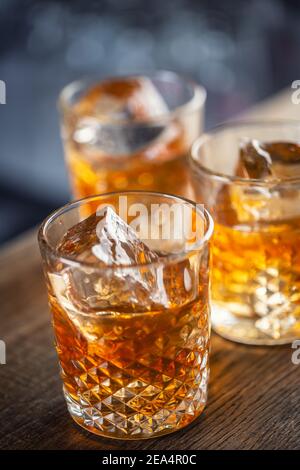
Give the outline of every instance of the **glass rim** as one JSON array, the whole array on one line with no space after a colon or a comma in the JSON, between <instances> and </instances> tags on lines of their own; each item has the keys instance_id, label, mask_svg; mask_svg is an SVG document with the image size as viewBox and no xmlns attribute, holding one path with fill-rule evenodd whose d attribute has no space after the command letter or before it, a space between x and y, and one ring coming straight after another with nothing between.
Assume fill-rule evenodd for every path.
<instances>
[{"instance_id":1,"label":"glass rim","mask_svg":"<svg viewBox=\"0 0 300 470\"><path fill-rule=\"evenodd\" d=\"M293 126L299 128L299 135L300 133L300 120L293 119L262 120L239 120L222 123L216 126L207 132L205 132L194 141L188 157L190 165L194 171L200 171L210 178L220 182L237 184L245 186L259 186L268 188L276 186L276 187L280 187L293 184L300 184L300 176L280 178L274 178L268 181L264 179L246 178L219 172L211 170L200 162L198 158L201 147L214 138L221 131L230 131L230 129L262 127L288 127Z\"/></svg>"},{"instance_id":2,"label":"glass rim","mask_svg":"<svg viewBox=\"0 0 300 470\"><path fill-rule=\"evenodd\" d=\"M62 114L68 112L72 114L76 114L73 109L73 107L70 103L72 96L84 85L86 86L103 82L123 79L144 77L151 78L160 78L166 81L180 80L184 83L188 84L193 92L193 96L186 102L165 113L162 113L155 116L134 121L126 119L122 119L114 121L108 120L102 123L106 125L111 125L115 127L122 126L122 127L129 126L151 125L159 123L167 122L182 115L190 113L202 108L205 104L207 95L206 89L195 81L182 74L173 71L165 70L157 70L153 71L111 76L101 77L97 74L92 74L89 76L83 77L69 83L61 91L58 100L58 107ZM83 117L96 119L98 118L88 113Z\"/></svg>"},{"instance_id":3,"label":"glass rim","mask_svg":"<svg viewBox=\"0 0 300 470\"><path fill-rule=\"evenodd\" d=\"M45 248L46 251L60 260L65 264L74 267L86 267L98 271L102 271L126 269L127 270L152 266L157 266L171 262L179 262L196 253L209 241L213 233L214 227L214 223L210 214L203 204L203 211L200 211L197 203L186 198L172 194L150 191L132 190L126 191L117 191L94 195L72 201L55 210L46 217L41 224L38 231L38 241L41 248ZM192 206L205 220L206 225L204 234L193 248L179 253L173 253L165 255L158 260L145 263L138 263L131 265L114 265L98 266L94 263L83 261L79 261L76 256L64 255L49 243L46 233L48 227L61 215L70 210L83 204L111 196L140 194L146 196L156 196L168 198L175 200L182 201Z\"/></svg>"}]
</instances>

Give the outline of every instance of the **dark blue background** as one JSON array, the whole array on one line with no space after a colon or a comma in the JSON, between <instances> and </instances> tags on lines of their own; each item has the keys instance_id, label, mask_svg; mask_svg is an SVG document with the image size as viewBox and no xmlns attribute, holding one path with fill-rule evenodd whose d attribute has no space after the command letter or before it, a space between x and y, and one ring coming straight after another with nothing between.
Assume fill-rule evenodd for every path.
<instances>
[{"instance_id":1,"label":"dark blue background","mask_svg":"<svg viewBox=\"0 0 300 470\"><path fill-rule=\"evenodd\" d=\"M73 79L96 72L103 76L151 70L161 68L183 72L203 84L208 89L207 128L227 118L300 78L300 11L297 2L279 0L215 1L162 0L140 1L134 0L56 1L0 0L0 79L5 80L7 88L7 104L0 107L0 243L37 223L53 209L68 200L69 192L59 134L58 115L56 107L57 96L62 87Z\"/></svg>"}]
</instances>

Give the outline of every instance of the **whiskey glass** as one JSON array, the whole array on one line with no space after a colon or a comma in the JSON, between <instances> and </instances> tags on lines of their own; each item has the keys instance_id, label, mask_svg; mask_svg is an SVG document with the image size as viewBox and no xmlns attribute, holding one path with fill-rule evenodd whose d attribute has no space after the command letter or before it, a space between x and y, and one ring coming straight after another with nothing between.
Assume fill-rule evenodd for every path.
<instances>
[{"instance_id":1,"label":"whiskey glass","mask_svg":"<svg viewBox=\"0 0 300 470\"><path fill-rule=\"evenodd\" d=\"M209 373L210 317L209 292L209 248L213 222L207 211L187 200L170 195L142 192L123 192L91 197L70 203L55 212L44 221L39 232L39 241L45 276L65 399L72 418L82 427L101 436L123 439L139 439L155 437L181 429L200 415L206 404ZM187 210L191 217L193 227L198 227L191 238L189 232L168 238L161 230L170 210L171 218L176 224L175 206ZM153 207L163 209L163 217L155 218L159 230L149 236L150 228L146 230L148 217ZM132 210L143 210L140 234L127 225L123 219L132 220Z\"/></svg>"},{"instance_id":2,"label":"whiskey glass","mask_svg":"<svg viewBox=\"0 0 300 470\"><path fill-rule=\"evenodd\" d=\"M144 190L171 193L192 198L190 179L187 162L187 156L193 141L199 136L202 129L206 92L203 87L172 72L158 71L150 75L140 75L108 78L102 80L93 78L77 81L66 86L60 95L59 108L61 112L62 132L67 166L74 198L80 198L96 194L124 190Z\"/></svg>"},{"instance_id":3,"label":"whiskey glass","mask_svg":"<svg viewBox=\"0 0 300 470\"><path fill-rule=\"evenodd\" d=\"M212 214L215 224L212 254L213 259L212 278L212 326L215 331L226 338L246 344L269 345L289 343L300 336L300 252L299 248L300 230L300 123L296 121L274 122L241 122L222 125L200 137L193 145L190 161L197 201L205 204Z\"/></svg>"}]
</instances>

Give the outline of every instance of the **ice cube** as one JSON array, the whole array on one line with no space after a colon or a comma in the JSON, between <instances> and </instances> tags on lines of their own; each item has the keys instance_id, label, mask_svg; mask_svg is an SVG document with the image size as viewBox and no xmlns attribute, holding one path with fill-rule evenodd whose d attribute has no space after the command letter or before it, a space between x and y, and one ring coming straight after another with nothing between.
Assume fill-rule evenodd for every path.
<instances>
[{"instance_id":1,"label":"ice cube","mask_svg":"<svg viewBox=\"0 0 300 470\"><path fill-rule=\"evenodd\" d=\"M263 146L266 152L268 152L270 156L272 161L272 165L271 170L273 175L281 179L283 178L296 177L300 177L300 145L296 143L286 142L272 142L270 143L265 143Z\"/></svg>"},{"instance_id":2,"label":"ice cube","mask_svg":"<svg viewBox=\"0 0 300 470\"><path fill-rule=\"evenodd\" d=\"M237 171L238 175L248 178L263 179L281 179L300 175L300 145L296 143L286 142L261 142L257 140L248 140L242 142L240 146L240 157Z\"/></svg>"},{"instance_id":3,"label":"ice cube","mask_svg":"<svg viewBox=\"0 0 300 470\"><path fill-rule=\"evenodd\" d=\"M286 219L300 215L300 191L287 187L280 186L282 180L294 176L300 176L300 147L297 143L283 142L260 142L257 140L248 140L242 142L240 148L240 158L237 170L237 175L246 178L252 178L265 181L266 185L237 186L232 186L231 191L231 204L237 214L239 222L257 221L261 220L266 221L276 221Z\"/></svg>"},{"instance_id":4,"label":"ice cube","mask_svg":"<svg viewBox=\"0 0 300 470\"><path fill-rule=\"evenodd\" d=\"M105 81L90 88L75 106L75 111L82 115L95 116L103 122L126 120L138 121L159 116L168 112L168 107L165 101L155 85L148 77L129 77L110 80Z\"/></svg>"},{"instance_id":5,"label":"ice cube","mask_svg":"<svg viewBox=\"0 0 300 470\"><path fill-rule=\"evenodd\" d=\"M126 224L110 207L105 207L101 214L94 214L84 220L68 230L58 246L58 250L62 255L75 257L79 261L86 262L90 265L72 266L65 267L59 272L51 275L50 280L54 293L58 301L67 313L69 318L87 339L91 339L91 318L101 314L122 312L131 314L158 310L186 305L198 295L199 284L198 279L201 265L198 253L192 253L190 257L177 263L164 262L158 255L139 239L134 229Z\"/></svg>"},{"instance_id":6,"label":"ice cube","mask_svg":"<svg viewBox=\"0 0 300 470\"><path fill-rule=\"evenodd\" d=\"M138 238L134 230L121 219L110 207L106 207L98 215L94 214L68 230L58 246L59 252L63 255L70 255L82 262L88 262L92 266L71 267L65 268L63 275L69 301L73 304L75 310L83 312L106 310L116 306L130 310L147 309L150 303L163 306L168 304L168 299L164 288L163 273L160 267L149 264L158 261L159 257ZM60 292L57 293L57 297L62 296L60 287Z\"/></svg>"},{"instance_id":7,"label":"ice cube","mask_svg":"<svg viewBox=\"0 0 300 470\"><path fill-rule=\"evenodd\" d=\"M145 77L137 77L135 78L123 78L103 82L91 88L73 108L79 117L76 129L73 135L75 142L85 145L91 145L101 152L116 155L127 155L134 152L147 145L154 140L166 129L162 123L143 124L143 121L164 115L168 112L168 106L159 91L150 79ZM128 125L128 121L132 121L132 125Z\"/></svg>"},{"instance_id":8,"label":"ice cube","mask_svg":"<svg viewBox=\"0 0 300 470\"><path fill-rule=\"evenodd\" d=\"M94 263L104 265L128 265L145 264L158 260L158 255L147 247L138 237L133 228L126 224L109 205L99 212L93 214L67 231L63 238L58 246L58 250L62 253L74 256L80 261Z\"/></svg>"},{"instance_id":9,"label":"ice cube","mask_svg":"<svg viewBox=\"0 0 300 470\"><path fill-rule=\"evenodd\" d=\"M272 160L270 154L266 151L258 140L243 141L240 146L240 152L239 165L237 171L239 176L247 178L264 179L271 176L272 172L271 168L272 166Z\"/></svg>"}]
</instances>

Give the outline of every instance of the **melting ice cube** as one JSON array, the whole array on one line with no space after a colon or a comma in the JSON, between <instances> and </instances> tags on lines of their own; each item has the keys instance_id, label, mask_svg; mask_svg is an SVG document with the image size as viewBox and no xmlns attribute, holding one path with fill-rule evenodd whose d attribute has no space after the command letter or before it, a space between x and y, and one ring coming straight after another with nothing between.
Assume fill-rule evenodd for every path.
<instances>
[{"instance_id":1,"label":"melting ice cube","mask_svg":"<svg viewBox=\"0 0 300 470\"><path fill-rule=\"evenodd\" d=\"M120 218L111 207L107 206L97 215L96 213L69 229L58 246L58 250L62 253L74 256L80 261L90 262L102 265L108 265L126 266L149 263L158 260L158 256L155 252L150 250L138 237L134 230Z\"/></svg>"},{"instance_id":2,"label":"melting ice cube","mask_svg":"<svg viewBox=\"0 0 300 470\"><path fill-rule=\"evenodd\" d=\"M158 260L158 255L147 247L137 236L134 230L128 225L110 207L106 207L99 215L94 214L77 224L67 231L57 249L63 254L75 256L78 261L91 263L91 267L75 267L65 268L64 278L67 283L68 294L76 308L82 311L105 309L118 305L119 306L126 305L130 308L143 307L149 297L154 302L162 303L166 302L163 289L161 289L159 299L157 295L157 282L159 282L159 273L151 266L146 267L146 263L152 263Z\"/></svg>"},{"instance_id":3,"label":"melting ice cube","mask_svg":"<svg viewBox=\"0 0 300 470\"><path fill-rule=\"evenodd\" d=\"M90 339L90 332L91 316L114 312L127 312L131 314L160 309L180 306L192 300L197 295L199 262L197 254L189 259L184 259L178 263L164 263L155 252L139 239L135 231L122 220L111 208L107 207L100 215L94 214L69 229L59 244L58 249L62 255L75 257L79 261L83 262L81 266L67 266L60 273L50 274L50 281L56 297L74 324ZM90 263L84 266L84 262Z\"/></svg>"},{"instance_id":4,"label":"melting ice cube","mask_svg":"<svg viewBox=\"0 0 300 470\"><path fill-rule=\"evenodd\" d=\"M272 174L272 160L270 155L258 140L253 140L251 141L247 141L242 143L240 147L240 155L238 171L239 175L248 178L260 179L264 179Z\"/></svg>"},{"instance_id":5,"label":"melting ice cube","mask_svg":"<svg viewBox=\"0 0 300 470\"><path fill-rule=\"evenodd\" d=\"M233 186L231 190L231 199L232 205L237 214L239 222L264 221L276 221L283 220L300 215L300 191L286 186L280 186L283 180L296 176L300 176L300 147L297 143L283 142L270 142L264 143L257 140L249 140L242 142L240 148L240 158L237 170L237 175L246 178L252 178L264 181L266 185L237 186Z\"/></svg>"},{"instance_id":6,"label":"melting ice cube","mask_svg":"<svg viewBox=\"0 0 300 470\"><path fill-rule=\"evenodd\" d=\"M289 177L300 176L300 146L298 143L284 142L261 142L257 140L243 141L240 147L240 156L239 165L237 170L239 175L247 178L264 179L276 178L280 179Z\"/></svg>"},{"instance_id":7,"label":"melting ice cube","mask_svg":"<svg viewBox=\"0 0 300 470\"><path fill-rule=\"evenodd\" d=\"M73 135L74 141L80 144L94 146L98 151L114 155L127 155L134 152L147 145L158 137L165 129L164 124L142 124L145 120L164 115L168 112L168 106L159 91L151 80L144 77L109 80L105 81L91 88L74 107L75 111L80 117ZM128 125L130 120L133 125Z\"/></svg>"},{"instance_id":8,"label":"melting ice cube","mask_svg":"<svg viewBox=\"0 0 300 470\"><path fill-rule=\"evenodd\" d=\"M271 170L274 177L283 178L296 177L300 177L300 145L296 143L284 142L272 142L270 143L265 143L264 146L266 152L268 152L271 158L272 162Z\"/></svg>"}]
</instances>

